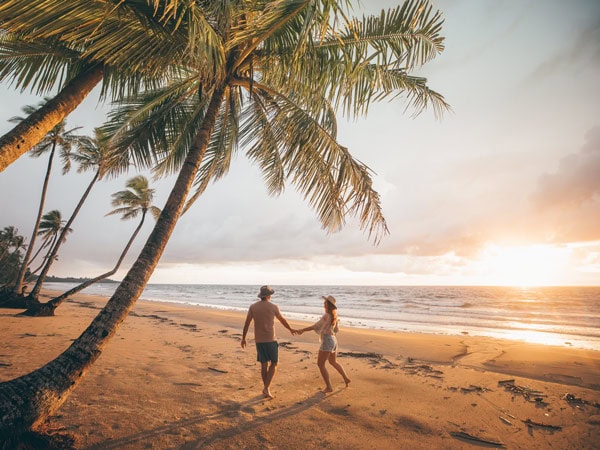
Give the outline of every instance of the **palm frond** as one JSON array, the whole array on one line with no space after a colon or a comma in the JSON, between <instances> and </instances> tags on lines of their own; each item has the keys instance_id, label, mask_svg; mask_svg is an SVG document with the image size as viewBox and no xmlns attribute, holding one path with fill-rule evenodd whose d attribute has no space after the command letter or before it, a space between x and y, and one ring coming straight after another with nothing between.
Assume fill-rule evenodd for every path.
<instances>
[{"instance_id":1,"label":"palm frond","mask_svg":"<svg viewBox=\"0 0 600 450\"><path fill-rule=\"evenodd\" d=\"M270 97L263 92L263 95L253 94L253 103L247 108L242 120L244 127L240 134L242 138L240 144L242 148L248 148L246 153L249 158L257 163L262 171L269 195L277 195L283 192L285 185L285 168L279 152L279 142L277 136L277 130L272 127L269 119L271 107L277 107Z\"/></svg>"},{"instance_id":2,"label":"palm frond","mask_svg":"<svg viewBox=\"0 0 600 450\"><path fill-rule=\"evenodd\" d=\"M83 70L86 66L84 62L79 59L80 54L55 40L37 41L27 41L13 34L0 33L0 81L5 81L22 91L31 87L33 92L38 95L42 95L65 83L79 70Z\"/></svg>"},{"instance_id":3,"label":"palm frond","mask_svg":"<svg viewBox=\"0 0 600 450\"><path fill-rule=\"evenodd\" d=\"M241 91L236 87L226 90L225 99L221 106L221 111L217 118L213 132L208 146L194 181L193 187L195 192L187 199L184 211L188 210L206 189L210 182L214 182L225 176L228 172L233 157L237 151L240 131L239 117L242 115L241 110Z\"/></svg>"},{"instance_id":4,"label":"palm frond","mask_svg":"<svg viewBox=\"0 0 600 450\"><path fill-rule=\"evenodd\" d=\"M263 76L263 83L283 89L288 85L299 86L308 93L315 92L327 98L336 108L341 107L344 113L351 116L366 114L371 103L385 98L392 99L404 92L409 100L408 107L415 107L418 113L429 104L434 106L436 115L440 115L448 106L440 95L427 87L425 78L411 77L410 71L432 59L443 50L443 38L440 33L443 22L440 12L434 12L426 0L409 0L404 5L380 14L349 22L343 30L333 30L321 40L305 47L300 57L294 55L293 59L280 50L279 59L265 56Z\"/></svg>"},{"instance_id":5,"label":"palm frond","mask_svg":"<svg viewBox=\"0 0 600 450\"><path fill-rule=\"evenodd\" d=\"M162 89L148 91L133 97L123 99L109 115L108 121L101 127L102 133L110 138L110 145L116 153L128 154L130 159L140 168L150 168L165 158L171 151L173 147L179 148L189 146L193 137L192 131L197 124L203 110L196 105L190 104L188 99L194 95L197 81L194 77L188 77Z\"/></svg>"},{"instance_id":6,"label":"palm frond","mask_svg":"<svg viewBox=\"0 0 600 450\"><path fill-rule=\"evenodd\" d=\"M242 9L240 15L244 19L238 21L238 25L232 28L227 50L235 48L241 48L235 66L240 66L254 50L272 35L276 34L280 30L285 30L288 22L291 21L306 8L308 2L305 0L282 0L275 2L269 2L265 4L258 4L254 10ZM297 39L288 41L288 45L294 45L299 41ZM280 40L282 35L279 32Z\"/></svg>"},{"instance_id":7,"label":"palm frond","mask_svg":"<svg viewBox=\"0 0 600 450\"><path fill-rule=\"evenodd\" d=\"M161 209L155 206L151 206L149 209L150 212L154 220L158 220L159 217L162 211Z\"/></svg>"},{"instance_id":8,"label":"palm frond","mask_svg":"<svg viewBox=\"0 0 600 450\"><path fill-rule=\"evenodd\" d=\"M432 6L428 0L409 0L402 5L387 11L382 10L380 15L365 16L362 20L354 19L342 30L332 33L321 41L315 44L317 48L326 49L336 54L342 51L349 55L354 60L361 60L370 59L382 66L387 67L403 68L407 70L420 66L434 58L444 49L443 38L440 34L444 19L439 11L434 11Z\"/></svg>"},{"instance_id":9,"label":"palm frond","mask_svg":"<svg viewBox=\"0 0 600 450\"><path fill-rule=\"evenodd\" d=\"M353 159L347 149L339 144L328 121L332 111L329 107L319 116L313 117L300 105L288 98L269 91L263 91L260 86L255 86L256 95L266 95L264 100L260 102L262 114L251 118L242 130L255 133L260 137L267 136L267 143L253 146L247 155L251 158L267 155L268 159L262 161L261 168L267 180L271 176L274 181L270 191L275 193L280 185L279 172L285 169L285 178L294 184L317 213L324 228L330 232L338 231L345 224L345 216L349 214L359 217L361 229L367 229L377 242L387 230L378 195L373 188L370 171L365 165ZM275 176L269 175L270 168L276 168ZM280 153L278 159L272 156L276 149ZM268 127L260 127L264 122L268 122Z\"/></svg>"},{"instance_id":10,"label":"palm frond","mask_svg":"<svg viewBox=\"0 0 600 450\"><path fill-rule=\"evenodd\" d=\"M194 0L166 1L151 2L144 0L71 0L67 2L60 0L7 0L0 3L0 21L4 30L19 35L22 39L31 41L46 40L61 41L79 53L81 59L89 64L102 64L108 69L106 75L108 81L103 84L102 97L110 93L114 99L125 93L129 95L143 87L156 87L156 82L164 81L179 72L179 65L184 60L207 80L222 76L224 53L213 29Z\"/></svg>"}]
</instances>

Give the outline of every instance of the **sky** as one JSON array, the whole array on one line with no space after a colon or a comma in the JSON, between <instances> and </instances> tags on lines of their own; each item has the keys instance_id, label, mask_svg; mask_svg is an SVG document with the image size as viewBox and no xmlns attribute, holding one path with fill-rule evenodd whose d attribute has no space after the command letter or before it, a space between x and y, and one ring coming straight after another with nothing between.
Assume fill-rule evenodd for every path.
<instances>
[{"instance_id":1,"label":"sky","mask_svg":"<svg viewBox=\"0 0 600 450\"><path fill-rule=\"evenodd\" d=\"M414 117L401 100L372 105L367 116L348 121L340 115L338 141L372 169L390 233L376 246L351 218L341 232L328 234L321 228L315 213L290 184L284 195L269 197L258 168L250 164L241 150L228 175L211 187L180 220L150 283L360 285L600 285L600 3L596 0L436 0L432 4L444 14L445 51L418 71L435 91L442 93L453 110L437 120L431 110ZM49 274L57 276L93 277L112 268L138 222L104 215L111 210L111 194L125 188L126 180L138 174L132 172L120 178L102 181L93 190ZM0 174L0 228L12 225L29 239L35 217L47 160L24 156ZM58 209L68 218L93 174L74 171L63 177L57 169L51 181L45 210ZM38 103L42 98L12 90L7 84L0 84L0 134L13 128L8 119L21 113L21 106ZM89 134L102 123L108 108L91 95L67 120L67 128L80 127ZM112 279L121 279L137 256L152 228L152 220L148 220L119 272ZM363 1L355 15L370 14L398 5L399 1ZM174 179L152 180L156 206L163 206Z\"/></svg>"}]
</instances>

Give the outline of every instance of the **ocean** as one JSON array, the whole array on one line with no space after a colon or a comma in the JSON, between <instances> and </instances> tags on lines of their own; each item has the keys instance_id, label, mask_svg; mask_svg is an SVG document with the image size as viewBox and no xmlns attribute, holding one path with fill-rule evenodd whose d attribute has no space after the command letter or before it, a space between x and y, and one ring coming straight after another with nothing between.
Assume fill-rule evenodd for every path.
<instances>
[{"instance_id":1,"label":"ocean","mask_svg":"<svg viewBox=\"0 0 600 450\"><path fill-rule=\"evenodd\" d=\"M271 285L275 292L272 299L288 319L316 321L323 312L322 295L333 295L337 300L340 326L404 332L415 332L436 334L486 336L545 344L600 350L600 287L530 287L432 286L309 286ZM245 312L250 304L255 301L260 286L234 285L148 284L141 299ZM83 293L110 296L116 288L116 283L99 283L86 289ZM44 288L65 291L76 284L71 283L45 283Z\"/></svg>"}]
</instances>

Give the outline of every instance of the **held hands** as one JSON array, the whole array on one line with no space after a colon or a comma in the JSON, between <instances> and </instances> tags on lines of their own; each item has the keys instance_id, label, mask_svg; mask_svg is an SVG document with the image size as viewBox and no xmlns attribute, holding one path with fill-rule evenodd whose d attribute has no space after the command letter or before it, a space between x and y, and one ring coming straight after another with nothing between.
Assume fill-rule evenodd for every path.
<instances>
[{"instance_id":1,"label":"held hands","mask_svg":"<svg viewBox=\"0 0 600 450\"><path fill-rule=\"evenodd\" d=\"M299 329L290 329L292 335L301 335L303 334L303 330Z\"/></svg>"}]
</instances>

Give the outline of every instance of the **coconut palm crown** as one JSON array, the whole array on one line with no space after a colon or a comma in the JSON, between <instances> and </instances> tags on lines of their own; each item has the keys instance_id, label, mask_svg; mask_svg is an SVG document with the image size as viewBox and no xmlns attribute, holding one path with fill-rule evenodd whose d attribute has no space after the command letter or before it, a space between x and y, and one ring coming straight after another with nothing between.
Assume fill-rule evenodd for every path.
<instances>
[{"instance_id":1,"label":"coconut palm crown","mask_svg":"<svg viewBox=\"0 0 600 450\"><path fill-rule=\"evenodd\" d=\"M148 179L142 175L138 175L128 180L126 184L126 189L112 194L113 199L111 204L116 208L106 214L106 216L120 214L122 220L127 220L135 218L139 215L144 215L149 211L156 220L160 213L160 209L152 204L154 196L154 190L149 187Z\"/></svg>"},{"instance_id":2,"label":"coconut palm crown","mask_svg":"<svg viewBox=\"0 0 600 450\"><path fill-rule=\"evenodd\" d=\"M335 8L327 2L291 1L264 2L247 2L242 0L208 5L206 12L225 58L209 79L201 66L188 65L166 86L126 98L111 115L111 121L105 126L105 134L114 135L113 146L129 152L139 166L155 168L158 174L178 172L193 141L214 92L222 88L224 92L213 134L195 181L195 190L187 207L204 191L209 182L225 175L238 148L243 148L247 157L259 166L271 195L281 193L287 180L297 188L316 211L324 229L335 232L342 227L348 214L358 216L361 225L377 241L387 230L378 195L372 187L371 172L367 166L353 158L347 149L337 141L336 110L354 116L366 113L371 103L404 95L418 113L429 105L439 114L448 107L442 96L429 88L425 78L412 76L408 72L436 56L443 48L443 39L439 34L442 22L440 14L433 11L426 1L409 1L405 5L373 17L341 21L339 29L324 19ZM323 20L314 20L319 13Z\"/></svg>"}]
</instances>

